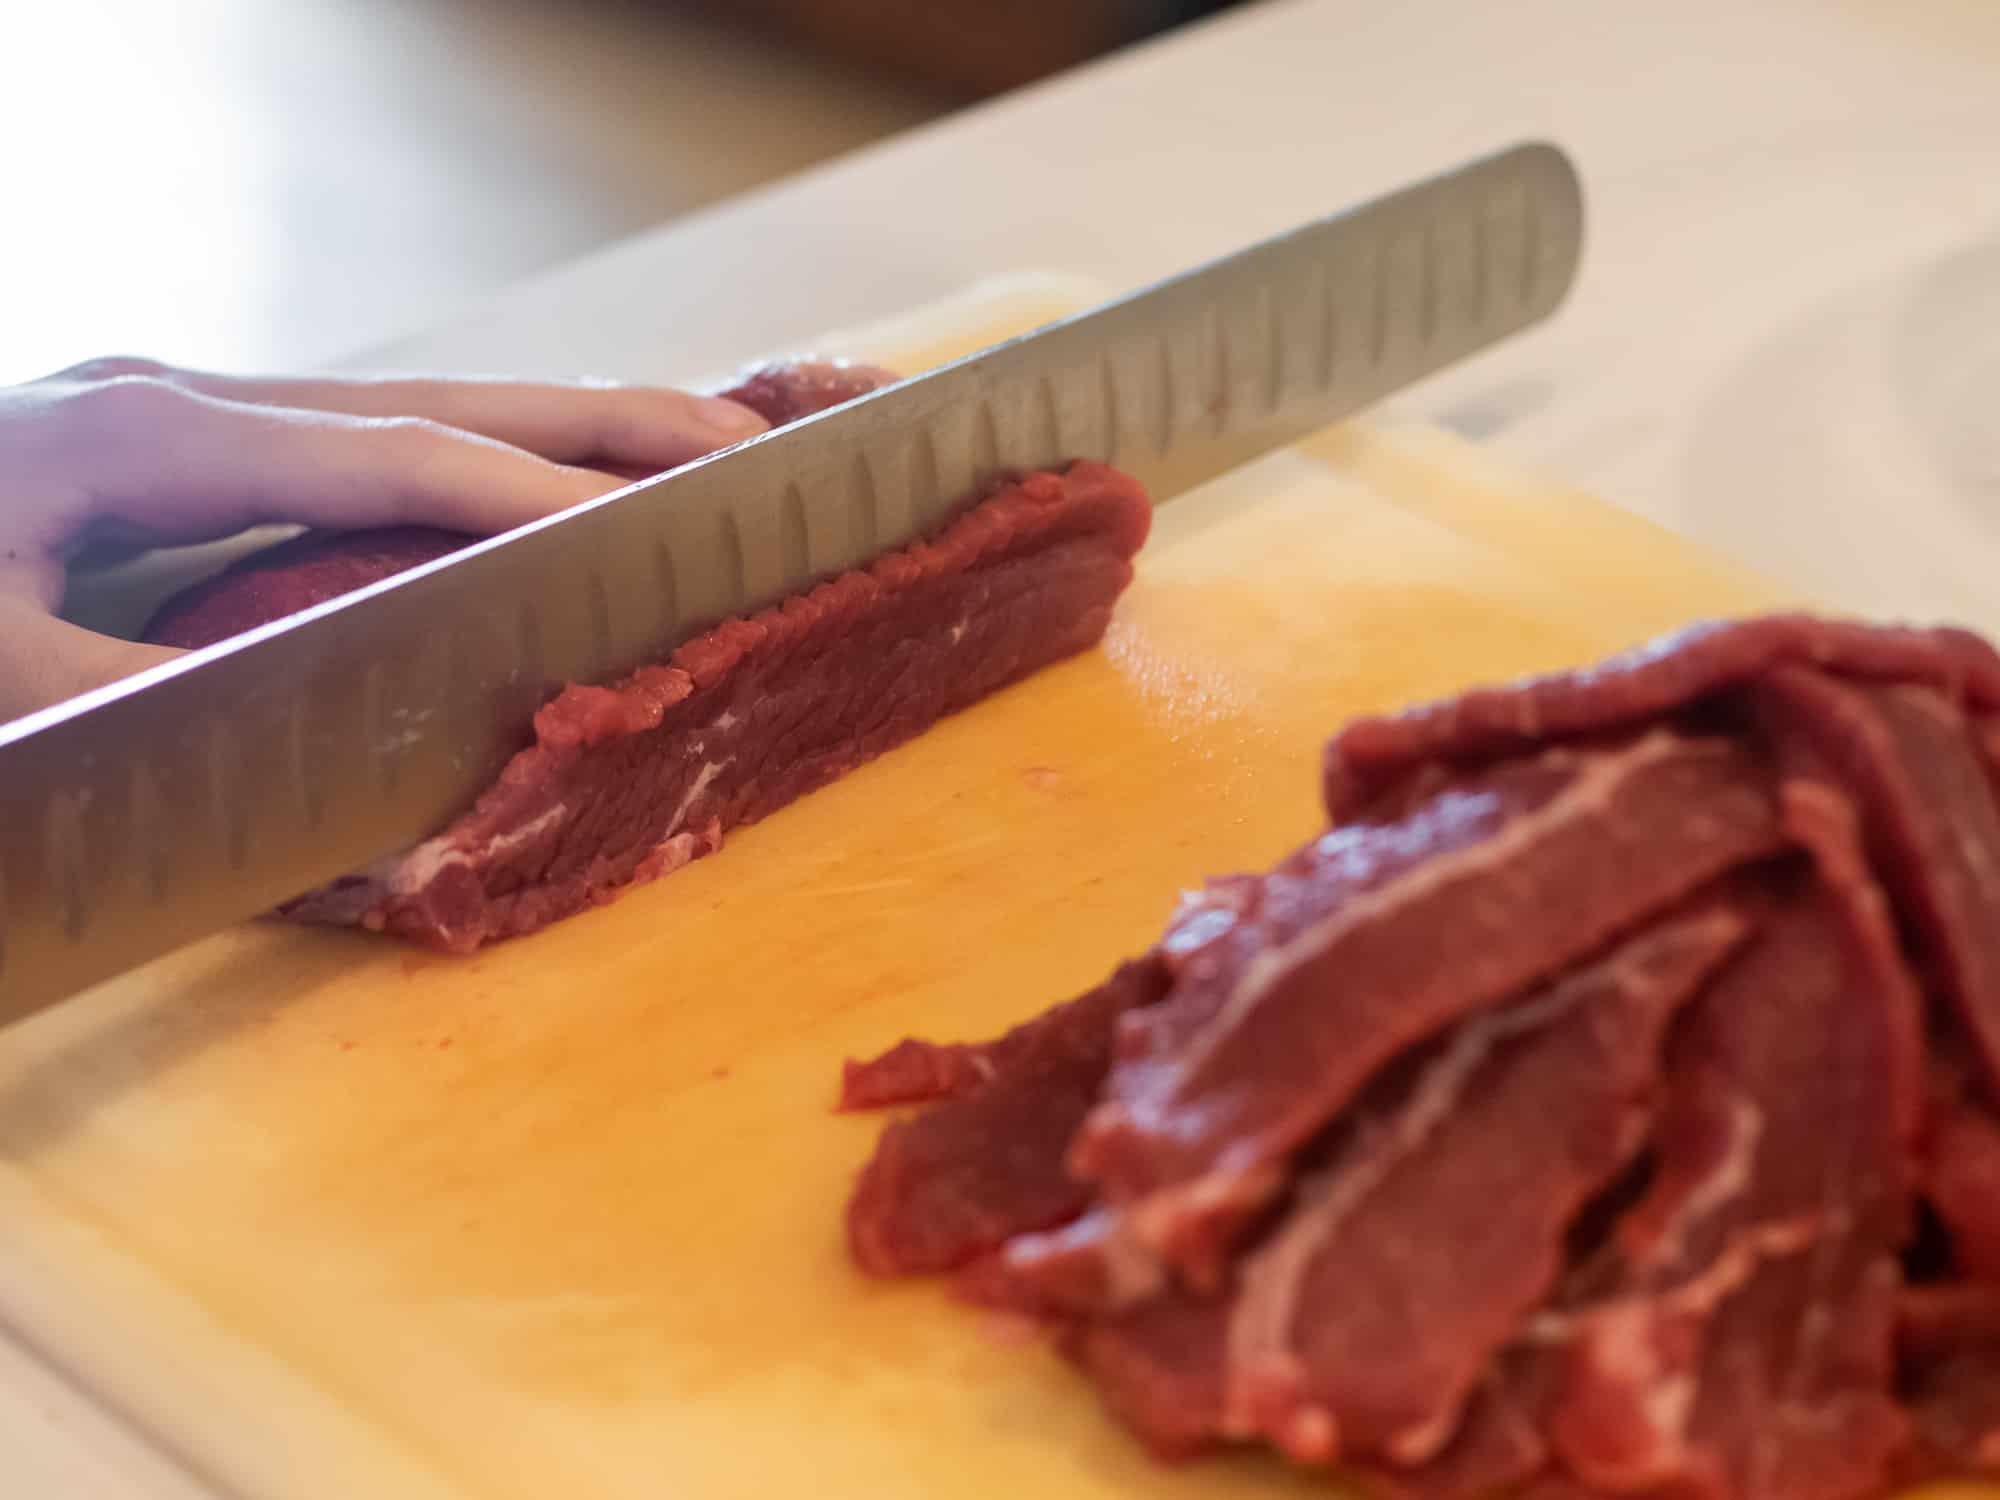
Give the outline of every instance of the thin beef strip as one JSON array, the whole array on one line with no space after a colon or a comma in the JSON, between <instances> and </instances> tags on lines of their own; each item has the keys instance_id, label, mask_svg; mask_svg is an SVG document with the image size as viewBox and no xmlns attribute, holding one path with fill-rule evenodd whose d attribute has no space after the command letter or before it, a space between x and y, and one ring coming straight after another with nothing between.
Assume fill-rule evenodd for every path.
<instances>
[{"instance_id":1,"label":"thin beef strip","mask_svg":"<svg viewBox=\"0 0 2000 1500\"><path fill-rule=\"evenodd\" d=\"M1099 1319L1080 1320L1068 1325L1062 1339L1067 1352L1088 1373L1105 1403L1156 1455L1171 1462L1192 1458L1215 1446L1223 1428L1226 1405L1226 1352L1229 1306L1224 1298L1199 1296L1174 1287L1139 1306Z\"/></svg>"},{"instance_id":2,"label":"thin beef strip","mask_svg":"<svg viewBox=\"0 0 2000 1500\"><path fill-rule=\"evenodd\" d=\"M1356 1120L1350 1146L1300 1186L1286 1220L1242 1261L1229 1347L1234 1428L1262 1432L1297 1462L1380 1456L1414 1467L1437 1455L1458 1429L1462 1408L1494 1354L1549 1292L1561 1272L1565 1232L1579 1211L1621 1171L1644 1142L1665 1026L1749 932L1743 916L1725 906L1658 923L1527 1001L1463 1023L1392 1115Z\"/></svg>"},{"instance_id":3,"label":"thin beef strip","mask_svg":"<svg viewBox=\"0 0 2000 1500\"><path fill-rule=\"evenodd\" d=\"M1912 1484L1951 1475L2000 1474L2000 1286L1983 1283L1944 1283L1905 1288L1898 1305L1898 1340L1905 1400L1912 1410L1916 1442L1902 1477Z\"/></svg>"},{"instance_id":4,"label":"thin beef strip","mask_svg":"<svg viewBox=\"0 0 2000 1500\"><path fill-rule=\"evenodd\" d=\"M1081 1211L1091 1195L1065 1168L1065 1148L1100 1086L1110 1059L1112 1029L1122 1013L1156 1001L1165 988L1164 970L1155 958L1124 965L1101 986L972 1052L980 1061L955 1073L948 1096L922 1114L889 1127L857 1186L848 1209L849 1245L858 1264L878 1276L941 1271L963 1266L1018 1234L1059 1224ZM848 1091L887 1065L894 1053L850 1071ZM866 1099L876 1086L863 1082L859 1090ZM958 1086L976 1072L980 1077L967 1089Z\"/></svg>"},{"instance_id":5,"label":"thin beef strip","mask_svg":"<svg viewBox=\"0 0 2000 1500\"><path fill-rule=\"evenodd\" d=\"M2000 1345L1953 1354L1923 1366L1912 1376L1907 1397L1915 1426L1914 1450L1906 1463L1902 1477L1911 1482L1970 1475L2000 1476Z\"/></svg>"},{"instance_id":6,"label":"thin beef strip","mask_svg":"<svg viewBox=\"0 0 2000 1500\"><path fill-rule=\"evenodd\" d=\"M1905 1285L1897 1300L1897 1332L1899 1348L1906 1362L1924 1363L1947 1355L1991 1347L2000 1350L2000 1287L1987 1283L1953 1280Z\"/></svg>"},{"instance_id":7,"label":"thin beef strip","mask_svg":"<svg viewBox=\"0 0 2000 1500\"><path fill-rule=\"evenodd\" d=\"M1948 1234L1954 1268L1967 1278L2000 1286L2000 1121L1981 1103L1967 1097L1955 1079L1933 1089L1933 1111L1921 1161L1924 1192Z\"/></svg>"},{"instance_id":8,"label":"thin beef strip","mask_svg":"<svg viewBox=\"0 0 2000 1500\"><path fill-rule=\"evenodd\" d=\"M843 1070L839 1108L843 1110L868 1110L904 1104L930 1103L970 1093L994 1076L1002 1043L974 1044L934 1043L910 1037L879 1056L865 1061L849 1060Z\"/></svg>"},{"instance_id":9,"label":"thin beef strip","mask_svg":"<svg viewBox=\"0 0 2000 1500\"><path fill-rule=\"evenodd\" d=\"M1971 632L1953 628L1919 629L1797 615L1774 615L1755 619L1699 623L1587 668L1476 690L1389 716L1356 719L1329 742L1323 760L1323 794L1328 814L1337 824L1402 775L1434 762L1460 763L1523 752L1550 742L1658 720L1787 664L1809 665L1837 677L1934 685L1952 700L1987 709L2000 708L2000 652Z\"/></svg>"},{"instance_id":10,"label":"thin beef strip","mask_svg":"<svg viewBox=\"0 0 2000 1500\"><path fill-rule=\"evenodd\" d=\"M1489 1500L1518 1493L1548 1475L1552 1454L1543 1428L1557 1373L1557 1361L1548 1350L1532 1345L1514 1345L1502 1352L1481 1379L1457 1432L1435 1457L1415 1468L1379 1462L1362 1462L1349 1468L1368 1490L1386 1500Z\"/></svg>"},{"instance_id":11,"label":"thin beef strip","mask_svg":"<svg viewBox=\"0 0 2000 1500\"><path fill-rule=\"evenodd\" d=\"M1851 683L1796 667L1771 671L1758 684L1755 699L1774 736L1795 736L1808 745L1862 809L1870 854L1881 877L1919 940L1929 976L1956 1008L1956 1020L1976 1056L1991 1099L2000 1100L2000 922L2000 811L1962 709L1939 690L1925 686Z\"/></svg>"},{"instance_id":12,"label":"thin beef strip","mask_svg":"<svg viewBox=\"0 0 2000 1500\"><path fill-rule=\"evenodd\" d=\"M455 953L535 930L718 849L725 831L762 818L1043 666L1092 646L1104 632L1150 521L1150 504L1135 482L1101 464L1079 463L1063 474L1031 474L982 501L932 541L917 543L749 618L728 621L611 687L570 685L534 717L534 743L517 754L475 806L434 838L292 904L292 917L385 930Z\"/></svg>"},{"instance_id":13,"label":"thin beef strip","mask_svg":"<svg viewBox=\"0 0 2000 1500\"><path fill-rule=\"evenodd\" d=\"M1392 717L1357 721L1330 742L1324 765L1324 798L1336 821L1406 775L1445 762L1473 762L1531 744L1616 730L1756 681L1761 704L1813 741L1866 812L1871 853L1906 916L1925 938L1930 967L1954 1003L1981 1063L1989 1099L2000 1106L2000 922L2000 810L1966 710L2000 707L2000 654L1967 631L1893 628L1779 615L1752 621L1698 626L1588 670L1482 690Z\"/></svg>"},{"instance_id":14,"label":"thin beef strip","mask_svg":"<svg viewBox=\"0 0 2000 1500\"><path fill-rule=\"evenodd\" d=\"M1818 847L1818 871L1798 874L1756 945L1703 996L1669 1058L1669 1100L1655 1141L1659 1162L1652 1192L1618 1224L1624 1275L1609 1296L1576 1317L1564 1394L1551 1423L1558 1449L1574 1475L1599 1489L1831 1500L1876 1492L1908 1433L1891 1391L1898 1252L1910 1233L1910 1162L1922 1091L1918 994L1899 964L1885 904L1862 864L1845 804L1823 786L1787 785L1787 824Z\"/></svg>"}]
</instances>

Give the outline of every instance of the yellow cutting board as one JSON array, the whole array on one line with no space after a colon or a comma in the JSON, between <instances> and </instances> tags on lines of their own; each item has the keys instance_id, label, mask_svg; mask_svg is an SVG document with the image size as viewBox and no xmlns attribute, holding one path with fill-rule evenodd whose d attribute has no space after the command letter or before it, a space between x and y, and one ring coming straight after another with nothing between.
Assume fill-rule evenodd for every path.
<instances>
[{"instance_id":1,"label":"yellow cutting board","mask_svg":"<svg viewBox=\"0 0 2000 1500\"><path fill-rule=\"evenodd\" d=\"M1343 718L1497 677L1584 661L1691 617L1778 603L1775 588L1594 500L1526 479L1439 433L1349 429L1268 460L1168 506L1103 648L1011 690L729 842L721 853L605 909L462 961L359 936L256 925L214 937L0 1036L0 1322L226 1494L342 1500L413 1497L869 1497L1309 1494L1326 1483L1251 1456L1163 1471L1144 1458L1054 1354L920 1285L871 1285L848 1268L839 1228L846 1188L881 1122L830 1113L840 1060L914 1033L980 1038L1086 986L1155 935L1180 889L1213 872L1260 866L1316 830L1316 753ZM915 368L1060 310L1016 286L841 345Z\"/></svg>"}]
</instances>

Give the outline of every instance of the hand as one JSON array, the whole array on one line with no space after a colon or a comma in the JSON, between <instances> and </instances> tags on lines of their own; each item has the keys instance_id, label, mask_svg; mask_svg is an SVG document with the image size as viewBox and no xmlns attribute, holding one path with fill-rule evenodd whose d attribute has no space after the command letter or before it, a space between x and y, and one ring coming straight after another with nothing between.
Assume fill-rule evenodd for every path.
<instances>
[{"instance_id":1,"label":"hand","mask_svg":"<svg viewBox=\"0 0 2000 1500\"><path fill-rule=\"evenodd\" d=\"M249 379L194 373L139 360L95 360L26 385L0 389L0 721L176 657L178 652L114 639L59 621L65 560L86 544L165 545L213 539L270 521L339 529L418 523L486 535L503 531L624 485L627 477L665 470L765 430L765 420L734 402L663 389L487 380Z\"/></svg>"}]
</instances>

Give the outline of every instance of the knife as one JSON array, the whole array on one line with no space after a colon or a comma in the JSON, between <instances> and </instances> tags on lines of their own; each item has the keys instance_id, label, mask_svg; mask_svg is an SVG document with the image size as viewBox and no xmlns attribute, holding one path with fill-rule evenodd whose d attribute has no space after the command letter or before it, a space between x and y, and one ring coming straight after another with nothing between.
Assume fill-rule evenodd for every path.
<instances>
[{"instance_id":1,"label":"knife","mask_svg":"<svg viewBox=\"0 0 2000 1500\"><path fill-rule=\"evenodd\" d=\"M524 725L559 684L617 677L727 617L748 612L930 532L991 474L1094 457L1129 471L1160 501L1290 442L1547 317L1567 293L1581 252L1582 204L1576 173L1557 148L1522 144L1365 205L1319 220L1174 278L310 610L0 728L0 1025L428 836L466 807L523 741Z\"/></svg>"}]
</instances>

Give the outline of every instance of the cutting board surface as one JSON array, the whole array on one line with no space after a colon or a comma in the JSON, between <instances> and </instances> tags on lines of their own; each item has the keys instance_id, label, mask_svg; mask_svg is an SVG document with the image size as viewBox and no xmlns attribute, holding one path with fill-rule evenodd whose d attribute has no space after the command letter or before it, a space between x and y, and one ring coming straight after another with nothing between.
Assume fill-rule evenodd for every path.
<instances>
[{"instance_id":1,"label":"cutting board surface","mask_svg":"<svg viewBox=\"0 0 2000 1500\"><path fill-rule=\"evenodd\" d=\"M850 1270L840 1240L840 1208L881 1121L831 1114L839 1062L910 1034L983 1037L1089 984L1156 934L1180 890L1208 874L1261 866L1315 831L1318 746L1343 718L1489 679L1583 661L1689 618L1777 602L1760 581L1592 500L1518 479L1478 452L1436 434L1345 428L1167 506L1103 649L1040 675L730 841L721 853L606 909L463 961L356 936L259 925L220 935L0 1036L0 1319L179 1454L221 1492L291 1497L709 1497L1324 1494L1324 1483L1251 1457L1162 1471L1143 1457L1054 1354L920 1285L873 1285ZM1030 324L1053 310L1013 291L843 345L913 367Z\"/></svg>"}]
</instances>

